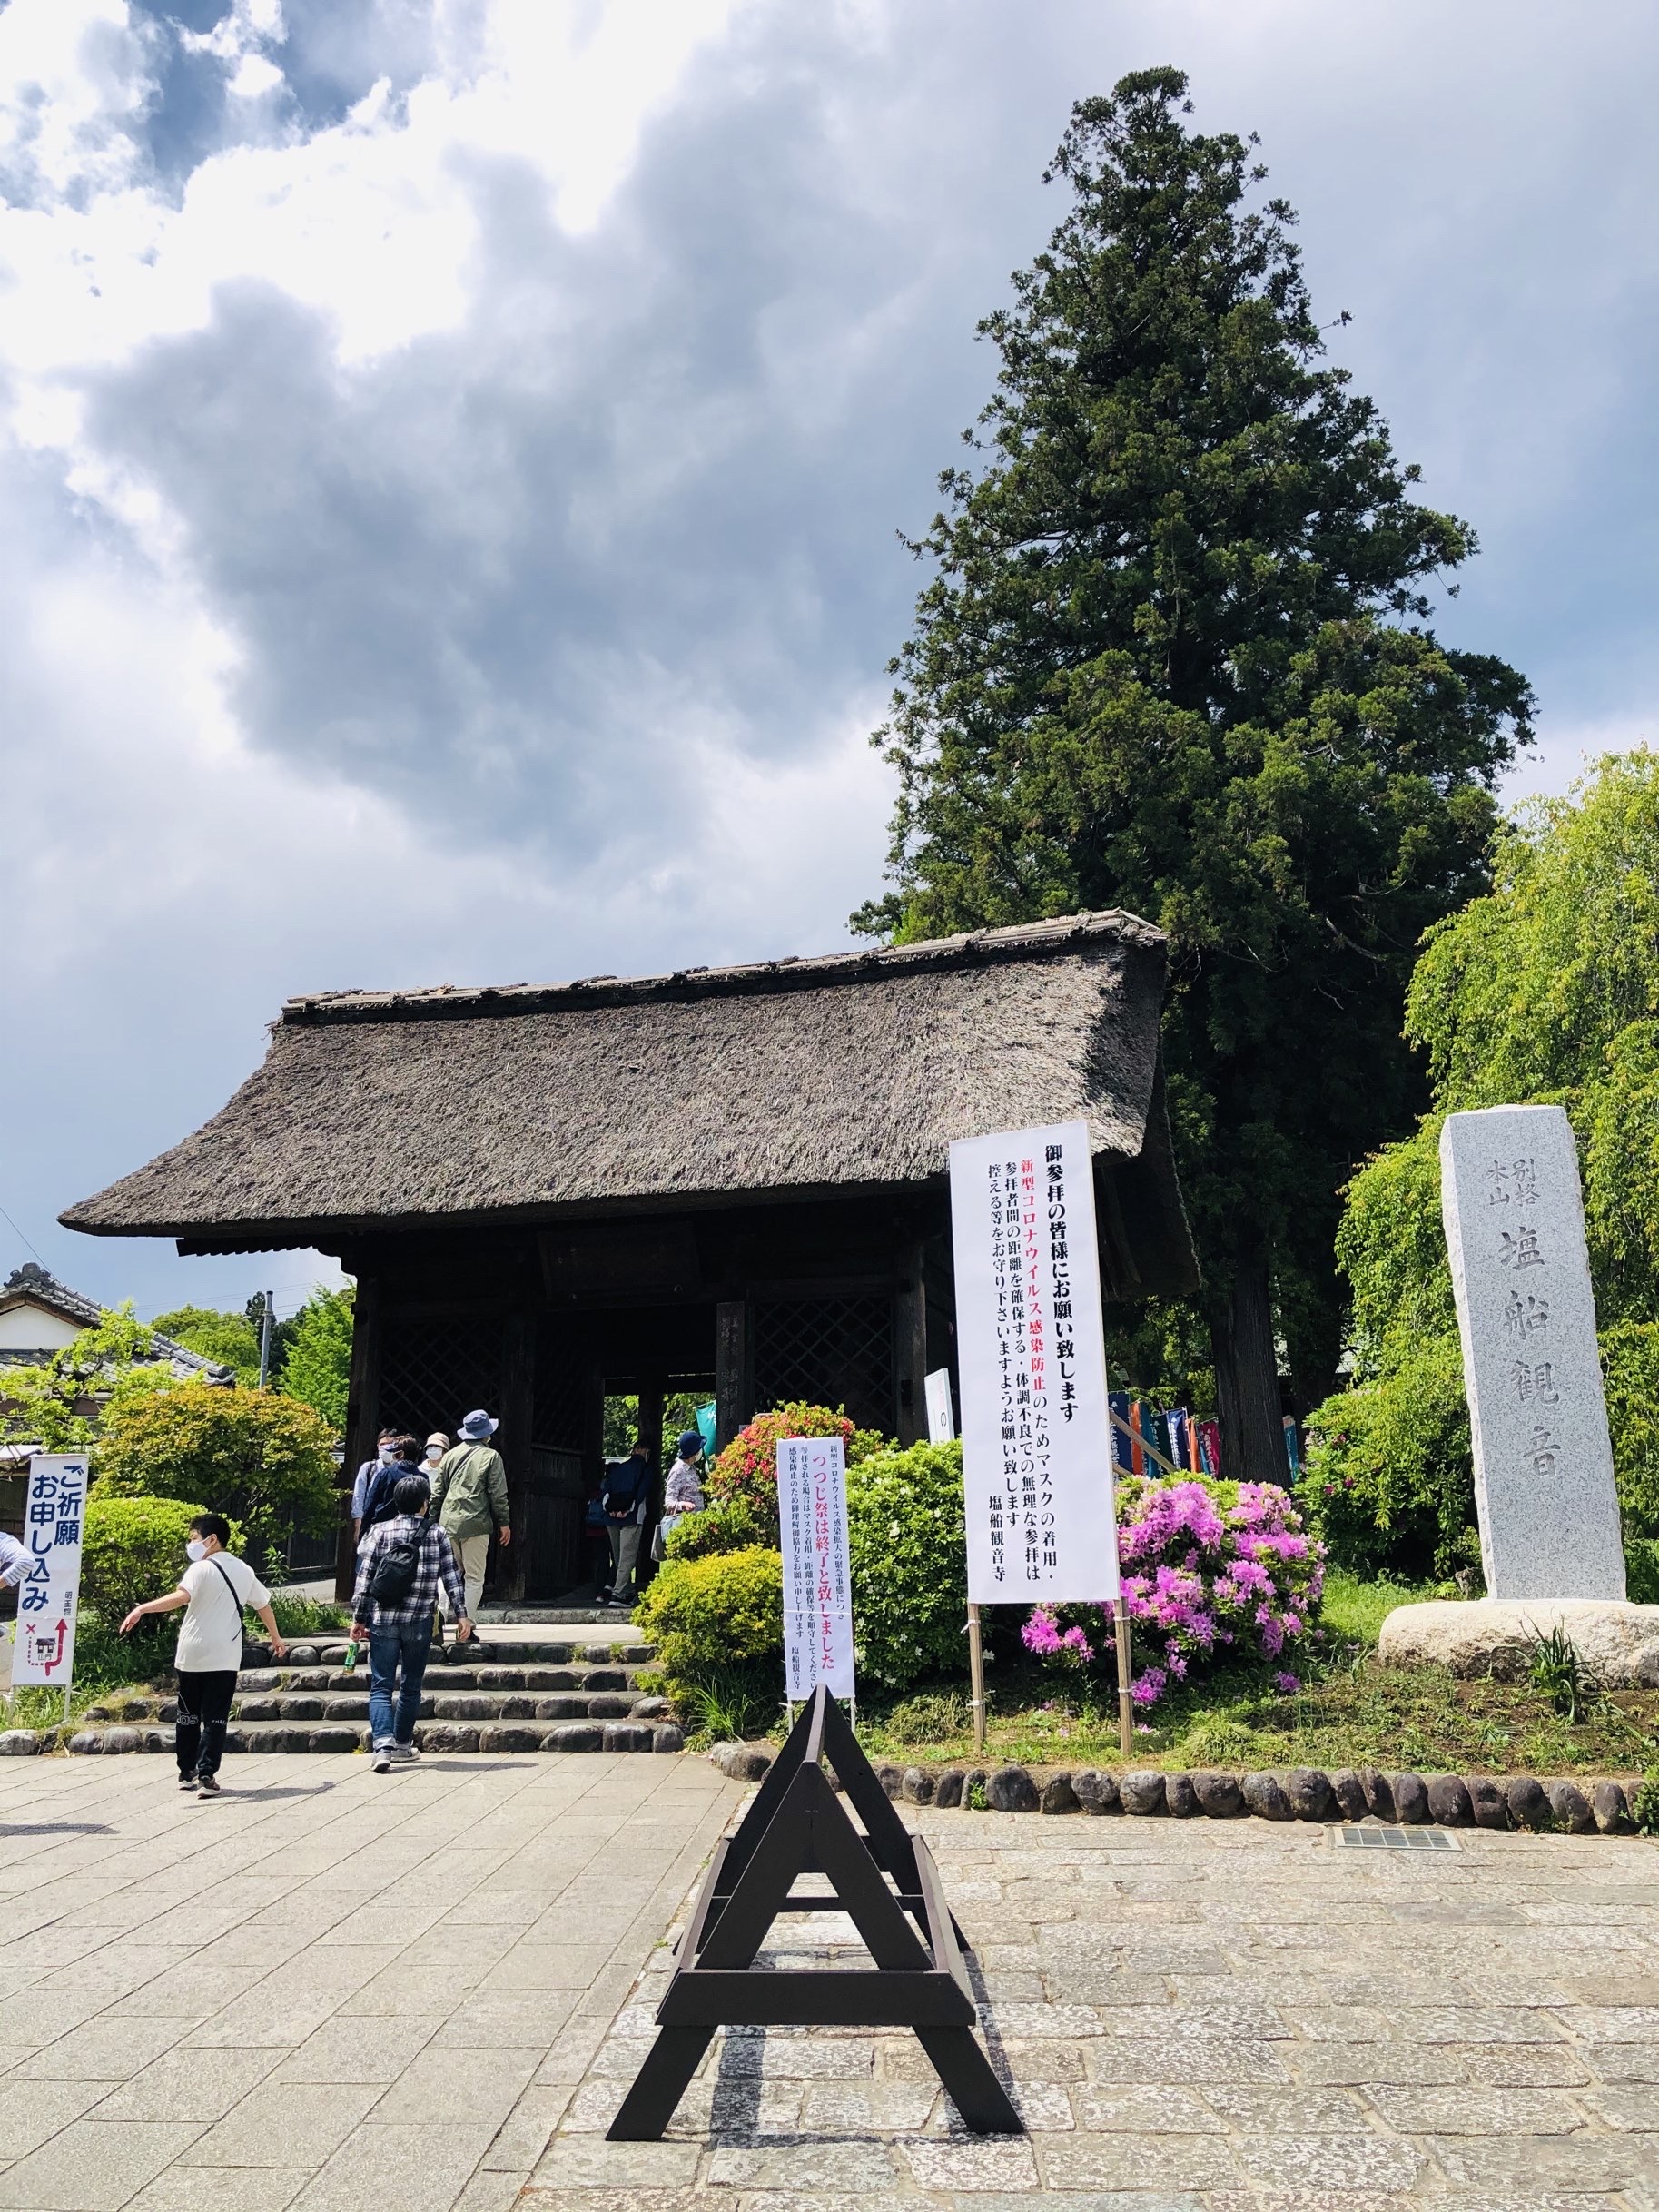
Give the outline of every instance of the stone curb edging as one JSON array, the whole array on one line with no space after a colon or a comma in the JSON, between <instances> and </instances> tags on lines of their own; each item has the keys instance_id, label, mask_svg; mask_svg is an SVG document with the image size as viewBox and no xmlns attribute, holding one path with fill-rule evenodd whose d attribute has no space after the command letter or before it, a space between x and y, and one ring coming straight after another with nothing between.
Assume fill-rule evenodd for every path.
<instances>
[{"instance_id":1,"label":"stone curb edging","mask_svg":"<svg viewBox=\"0 0 1659 2212\"><path fill-rule=\"evenodd\" d=\"M933 1772L888 1764L874 1769L889 1798L915 1805L971 1809L974 1793L982 1792L984 1809L1001 1812L1226 1819L1246 1816L1324 1824L1374 1819L1387 1824L1627 1836L1637 1832L1624 1785L1611 1779L1586 1783L1523 1775L1499 1778L1358 1770L1295 1770L1251 1773L1076 1770L1034 1775L1022 1765ZM716 1744L706 1755L730 1779L757 1782L771 1765L771 1753L750 1744Z\"/></svg>"},{"instance_id":2,"label":"stone curb edging","mask_svg":"<svg viewBox=\"0 0 1659 2212\"><path fill-rule=\"evenodd\" d=\"M684 1732L672 1723L593 1721L541 1726L516 1722L462 1726L438 1722L419 1723L416 1739L423 1751L433 1753L559 1753L617 1752L676 1753L684 1749ZM0 1756L40 1755L64 1749L74 1755L113 1755L136 1753L170 1753L175 1749L172 1726L125 1726L44 1730L15 1729L0 1732ZM248 1733L232 1723L226 1733L226 1753L350 1753L370 1749L368 1728L350 1723L315 1728L279 1726Z\"/></svg>"}]
</instances>

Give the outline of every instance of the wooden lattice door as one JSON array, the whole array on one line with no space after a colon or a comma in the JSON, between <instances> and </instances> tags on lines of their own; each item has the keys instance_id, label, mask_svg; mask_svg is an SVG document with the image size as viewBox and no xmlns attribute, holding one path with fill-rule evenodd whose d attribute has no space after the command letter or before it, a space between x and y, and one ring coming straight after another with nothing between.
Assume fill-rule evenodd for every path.
<instances>
[{"instance_id":1,"label":"wooden lattice door","mask_svg":"<svg viewBox=\"0 0 1659 2212\"><path fill-rule=\"evenodd\" d=\"M404 1318L391 1314L383 1324L380 1405L381 1424L403 1427L420 1440L438 1429L454 1437L460 1419L475 1407L500 1415L504 1322L499 1318Z\"/></svg>"},{"instance_id":2,"label":"wooden lattice door","mask_svg":"<svg viewBox=\"0 0 1659 2212\"><path fill-rule=\"evenodd\" d=\"M757 1412L796 1400L844 1408L857 1425L893 1433L895 1418L892 1302L884 1295L756 1303L754 1320L755 1407Z\"/></svg>"}]
</instances>

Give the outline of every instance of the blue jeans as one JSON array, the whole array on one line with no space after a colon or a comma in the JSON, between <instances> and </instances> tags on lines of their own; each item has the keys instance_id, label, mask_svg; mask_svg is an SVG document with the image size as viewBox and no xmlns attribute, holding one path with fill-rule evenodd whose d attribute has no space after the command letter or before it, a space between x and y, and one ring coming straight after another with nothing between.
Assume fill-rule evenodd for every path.
<instances>
[{"instance_id":1,"label":"blue jeans","mask_svg":"<svg viewBox=\"0 0 1659 2212\"><path fill-rule=\"evenodd\" d=\"M412 1743L431 1642L431 1621L429 1615L417 1624L397 1623L371 1625L370 1635L370 1716L373 1746L377 1748L395 1742L404 1745Z\"/></svg>"}]
</instances>

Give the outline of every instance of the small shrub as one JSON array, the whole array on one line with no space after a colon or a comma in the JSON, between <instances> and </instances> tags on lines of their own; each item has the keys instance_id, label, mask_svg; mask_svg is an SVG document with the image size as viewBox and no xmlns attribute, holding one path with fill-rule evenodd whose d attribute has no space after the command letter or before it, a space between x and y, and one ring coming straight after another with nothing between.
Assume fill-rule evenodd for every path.
<instances>
[{"instance_id":1,"label":"small shrub","mask_svg":"<svg viewBox=\"0 0 1659 2212\"><path fill-rule=\"evenodd\" d=\"M920 1744L943 1743L959 1735L973 1724L972 1703L958 1693L923 1694L898 1703L887 1717L885 1731L898 1742Z\"/></svg>"},{"instance_id":2,"label":"small shrub","mask_svg":"<svg viewBox=\"0 0 1659 2212\"><path fill-rule=\"evenodd\" d=\"M929 1674L963 1672L965 1664L966 1575L963 1463L960 1441L887 1450L862 1458L850 1473L847 1486L855 1659L860 1676L891 1689L902 1689Z\"/></svg>"},{"instance_id":3,"label":"small shrub","mask_svg":"<svg viewBox=\"0 0 1659 2212\"><path fill-rule=\"evenodd\" d=\"M321 1535L334 1525L337 1509L331 1430L311 1407L279 1393L191 1383L111 1409L95 1453L95 1496L208 1499L209 1508L242 1526L252 1562L263 1572L295 1530Z\"/></svg>"},{"instance_id":4,"label":"small shrub","mask_svg":"<svg viewBox=\"0 0 1659 2212\"><path fill-rule=\"evenodd\" d=\"M284 1640L306 1640L348 1629L351 1618L351 1611L337 1605L316 1602L303 1597L272 1596L272 1612Z\"/></svg>"},{"instance_id":5,"label":"small shrub","mask_svg":"<svg viewBox=\"0 0 1659 2212\"><path fill-rule=\"evenodd\" d=\"M1171 1684L1202 1674L1220 1657L1259 1659L1275 1665L1275 1685L1288 1693L1300 1686L1288 1666L1315 1624L1323 1585L1323 1551L1305 1532L1289 1494L1279 1486L1192 1478L1180 1479L1119 1478L1118 1508L1122 1584L1138 1672L1131 1687L1137 1706L1150 1708ZM1022 1634L1029 1650L1063 1664L1095 1669L1115 1685L1115 1641L1110 1605L1034 1606Z\"/></svg>"},{"instance_id":6,"label":"small shrub","mask_svg":"<svg viewBox=\"0 0 1659 2212\"><path fill-rule=\"evenodd\" d=\"M698 1511L681 1515L665 1542L666 1560L692 1560L766 1545L766 1533L762 1516L747 1497L737 1497L726 1502L711 1504Z\"/></svg>"},{"instance_id":7,"label":"small shrub","mask_svg":"<svg viewBox=\"0 0 1659 2212\"><path fill-rule=\"evenodd\" d=\"M988 1798L985 1784L976 1781L968 1785L965 1799L966 1809L974 1812L983 1812L988 1810Z\"/></svg>"},{"instance_id":8,"label":"small shrub","mask_svg":"<svg viewBox=\"0 0 1659 2212\"><path fill-rule=\"evenodd\" d=\"M95 1630L87 1635L77 1626L76 1676L91 1672L107 1679L120 1648L128 1651L125 1678L135 1680L169 1666L182 1616L174 1614L148 1617L123 1648L115 1642L121 1621L134 1605L175 1590L189 1563L185 1549L190 1521L203 1509L195 1504L158 1498L93 1498L88 1501L84 1518L81 1595L82 1609L96 1615Z\"/></svg>"},{"instance_id":9,"label":"small shrub","mask_svg":"<svg viewBox=\"0 0 1659 2212\"><path fill-rule=\"evenodd\" d=\"M697 1559L665 1561L647 1590L636 1616L640 1632L657 1644L657 1663L677 1699L699 1688L766 1698L769 1712L782 1703L782 1560L776 1549L755 1546Z\"/></svg>"},{"instance_id":10,"label":"small shrub","mask_svg":"<svg viewBox=\"0 0 1659 2212\"><path fill-rule=\"evenodd\" d=\"M885 1445L877 1432L858 1430L844 1412L796 1402L762 1415L750 1422L716 1457L708 1474L707 1489L710 1498L719 1504L746 1503L764 1534L761 1541L775 1545L779 1542L779 1514L776 1491L776 1452L779 1442L796 1437L842 1437L848 1467Z\"/></svg>"},{"instance_id":11,"label":"small shrub","mask_svg":"<svg viewBox=\"0 0 1659 2212\"><path fill-rule=\"evenodd\" d=\"M1643 1781L1631 1794L1630 1802L1633 1819L1639 1833L1648 1836L1659 1836L1659 1769L1649 1768Z\"/></svg>"},{"instance_id":12,"label":"small shrub","mask_svg":"<svg viewBox=\"0 0 1659 2212\"><path fill-rule=\"evenodd\" d=\"M694 1742L737 1742L764 1731L775 1715L776 1701L763 1695L754 1677L721 1669L705 1683L683 1684L679 1692L679 1706L689 1724Z\"/></svg>"},{"instance_id":13,"label":"small shrub","mask_svg":"<svg viewBox=\"0 0 1659 2212\"><path fill-rule=\"evenodd\" d=\"M1539 1694L1548 1699L1555 1714L1574 1726L1585 1722L1596 1697L1593 1686L1585 1680L1577 1649L1565 1631L1557 1626L1546 1636L1536 1636L1529 1670L1531 1683Z\"/></svg>"}]
</instances>

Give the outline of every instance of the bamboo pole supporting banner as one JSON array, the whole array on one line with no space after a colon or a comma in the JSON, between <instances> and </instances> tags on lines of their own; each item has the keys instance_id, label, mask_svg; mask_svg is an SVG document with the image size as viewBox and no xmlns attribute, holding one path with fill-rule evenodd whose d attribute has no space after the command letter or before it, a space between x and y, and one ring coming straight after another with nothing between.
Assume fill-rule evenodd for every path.
<instances>
[{"instance_id":1,"label":"bamboo pole supporting banner","mask_svg":"<svg viewBox=\"0 0 1659 2212\"><path fill-rule=\"evenodd\" d=\"M984 1751L986 1733L985 1690L983 1641L979 1605L971 1602L967 1607L972 1703L975 1751Z\"/></svg>"},{"instance_id":2,"label":"bamboo pole supporting banner","mask_svg":"<svg viewBox=\"0 0 1659 2212\"><path fill-rule=\"evenodd\" d=\"M1126 1763L1132 1755L1132 1720L1131 1634L1126 1602L1121 1592L1113 1603L1114 1631L1117 1665L1121 1753Z\"/></svg>"}]
</instances>

